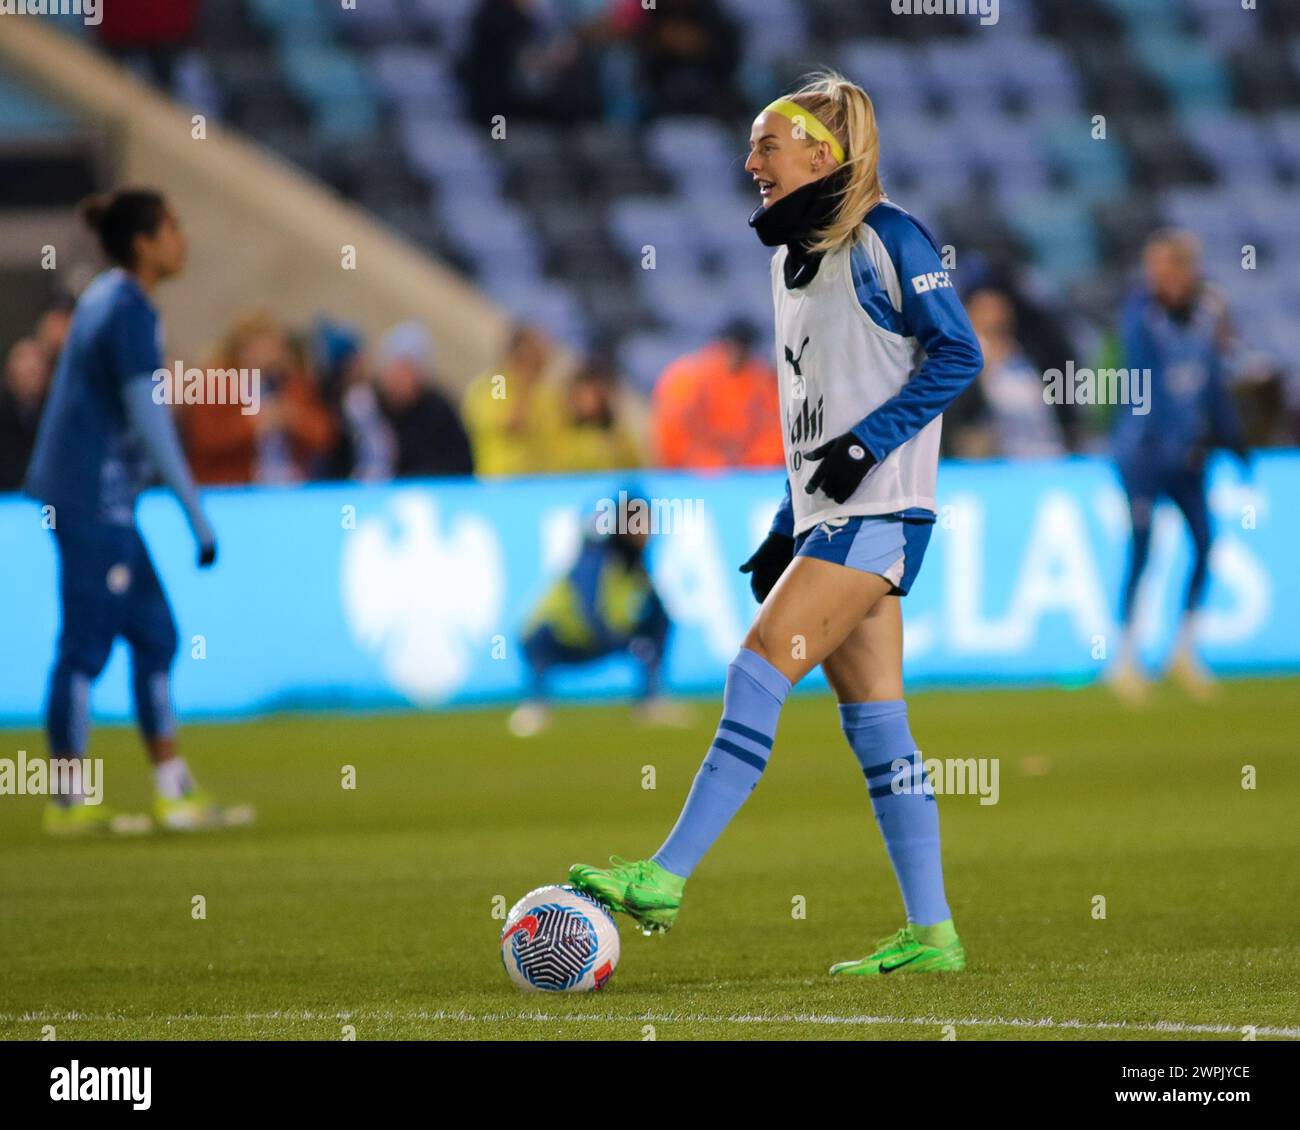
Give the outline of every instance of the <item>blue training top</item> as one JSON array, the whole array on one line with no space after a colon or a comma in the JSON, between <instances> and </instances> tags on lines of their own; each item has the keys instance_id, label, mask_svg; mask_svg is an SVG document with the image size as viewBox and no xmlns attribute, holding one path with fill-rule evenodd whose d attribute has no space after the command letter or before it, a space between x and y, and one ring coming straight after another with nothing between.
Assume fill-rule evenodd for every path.
<instances>
[{"instance_id":1,"label":"blue training top","mask_svg":"<svg viewBox=\"0 0 1300 1130\"><path fill-rule=\"evenodd\" d=\"M128 419L124 393L127 384L138 377L150 378L162 365L161 332L158 313L133 276L118 267L100 274L91 282L78 301L40 424L24 487L26 493L73 516L118 525L132 525L136 498L149 482L153 469L142 440Z\"/></svg>"},{"instance_id":2,"label":"blue training top","mask_svg":"<svg viewBox=\"0 0 1300 1130\"><path fill-rule=\"evenodd\" d=\"M1211 292L1203 293L1193 303L1186 319L1175 318L1145 289L1140 289L1127 300L1122 315L1124 365L1129 369L1150 369L1149 412L1140 415L1121 408L1113 433L1114 455L1122 463L1142 460L1173 467L1186 467L1190 452L1199 445L1224 445L1240 450L1244 443L1242 428L1228 391L1228 369L1222 337L1223 308Z\"/></svg>"}]
</instances>

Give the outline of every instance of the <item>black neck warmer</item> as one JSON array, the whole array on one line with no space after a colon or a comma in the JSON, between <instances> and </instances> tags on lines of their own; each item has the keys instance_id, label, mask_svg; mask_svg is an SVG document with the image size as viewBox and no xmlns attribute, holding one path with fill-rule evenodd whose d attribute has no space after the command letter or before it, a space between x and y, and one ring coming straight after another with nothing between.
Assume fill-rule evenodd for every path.
<instances>
[{"instance_id":1,"label":"black neck warmer","mask_svg":"<svg viewBox=\"0 0 1300 1130\"><path fill-rule=\"evenodd\" d=\"M751 215L749 223L765 246L787 245L788 254L784 267L785 284L790 290L806 286L817 274L823 253L810 253L808 246L815 232L831 221L849 179L850 169L842 165L823 178L804 185L766 207L761 206Z\"/></svg>"}]
</instances>

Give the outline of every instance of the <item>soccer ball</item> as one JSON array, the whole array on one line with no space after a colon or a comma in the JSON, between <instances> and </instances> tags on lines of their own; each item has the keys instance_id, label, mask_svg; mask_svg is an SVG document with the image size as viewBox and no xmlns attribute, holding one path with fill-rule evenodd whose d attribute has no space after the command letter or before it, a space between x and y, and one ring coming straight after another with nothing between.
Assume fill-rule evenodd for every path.
<instances>
[{"instance_id":1,"label":"soccer ball","mask_svg":"<svg viewBox=\"0 0 1300 1130\"><path fill-rule=\"evenodd\" d=\"M521 991L590 992L603 988L612 976L620 957L620 940L616 924L606 909L593 898L570 886L548 885L529 892L510 909L500 940L501 959L510 978Z\"/></svg>"}]
</instances>

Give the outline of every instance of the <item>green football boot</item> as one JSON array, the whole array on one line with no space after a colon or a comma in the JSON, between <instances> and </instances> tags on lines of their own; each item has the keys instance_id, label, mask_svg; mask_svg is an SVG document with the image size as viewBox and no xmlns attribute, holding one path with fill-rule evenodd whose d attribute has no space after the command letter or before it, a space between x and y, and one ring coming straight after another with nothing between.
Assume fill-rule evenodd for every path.
<instances>
[{"instance_id":1,"label":"green football boot","mask_svg":"<svg viewBox=\"0 0 1300 1130\"><path fill-rule=\"evenodd\" d=\"M686 878L670 873L652 860L627 861L617 856L610 856L612 868L603 869L577 863L569 869L569 880L572 885L615 910L625 913L635 920L646 935L671 930L679 912Z\"/></svg>"},{"instance_id":2,"label":"green football boot","mask_svg":"<svg viewBox=\"0 0 1300 1130\"><path fill-rule=\"evenodd\" d=\"M950 919L927 928L909 924L890 936L879 940L873 953L861 959L836 963L828 971L833 975L875 976L895 973L956 972L964 970L966 962L964 947Z\"/></svg>"},{"instance_id":3,"label":"green football boot","mask_svg":"<svg viewBox=\"0 0 1300 1130\"><path fill-rule=\"evenodd\" d=\"M48 835L63 838L109 835L125 835L142 834L152 831L153 823L147 816L120 814L102 804L94 805L79 803L63 805L50 801L45 806L42 816L43 831Z\"/></svg>"},{"instance_id":4,"label":"green football boot","mask_svg":"<svg viewBox=\"0 0 1300 1130\"><path fill-rule=\"evenodd\" d=\"M249 806L222 806L204 789L194 789L180 798L169 798L156 793L154 803L154 815L159 827L167 831L188 832L250 825L256 816Z\"/></svg>"}]
</instances>

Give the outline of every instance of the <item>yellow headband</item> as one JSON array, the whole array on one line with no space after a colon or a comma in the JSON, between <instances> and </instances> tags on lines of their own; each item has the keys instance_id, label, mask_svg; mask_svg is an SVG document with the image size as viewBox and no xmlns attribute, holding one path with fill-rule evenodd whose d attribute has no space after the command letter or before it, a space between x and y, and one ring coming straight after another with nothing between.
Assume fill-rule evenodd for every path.
<instances>
[{"instance_id":1,"label":"yellow headband","mask_svg":"<svg viewBox=\"0 0 1300 1130\"><path fill-rule=\"evenodd\" d=\"M843 147L830 130L810 111L789 99L777 99L765 107L765 112L774 112L787 118L803 129L804 133L816 140L827 142L837 161L842 163L846 158Z\"/></svg>"}]
</instances>

